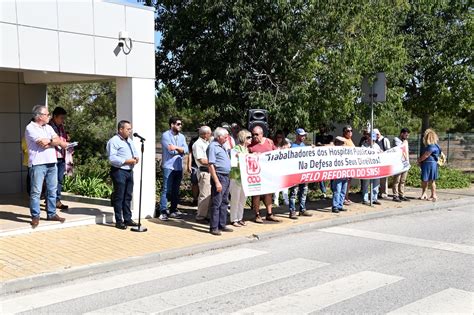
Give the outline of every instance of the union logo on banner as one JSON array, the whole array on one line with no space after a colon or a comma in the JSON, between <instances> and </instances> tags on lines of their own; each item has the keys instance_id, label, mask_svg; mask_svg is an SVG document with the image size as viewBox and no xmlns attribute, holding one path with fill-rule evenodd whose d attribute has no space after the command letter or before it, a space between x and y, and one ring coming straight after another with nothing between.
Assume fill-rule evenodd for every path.
<instances>
[{"instance_id":1,"label":"union logo on banner","mask_svg":"<svg viewBox=\"0 0 474 315\"><path fill-rule=\"evenodd\" d=\"M247 155L246 160L246 170L248 175L255 175L259 174L261 170L259 162L259 158L258 155Z\"/></svg>"}]
</instances>

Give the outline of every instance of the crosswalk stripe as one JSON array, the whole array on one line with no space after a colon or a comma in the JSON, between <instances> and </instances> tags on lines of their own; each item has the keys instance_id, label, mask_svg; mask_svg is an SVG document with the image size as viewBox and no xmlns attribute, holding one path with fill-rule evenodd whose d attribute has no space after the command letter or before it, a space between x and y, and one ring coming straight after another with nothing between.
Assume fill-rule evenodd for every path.
<instances>
[{"instance_id":1,"label":"crosswalk stripe","mask_svg":"<svg viewBox=\"0 0 474 315\"><path fill-rule=\"evenodd\" d=\"M73 299L95 294L110 290L150 281L207 268L238 261L266 254L268 252L242 248L207 256L169 264L151 268L108 277L103 279L92 280L63 287L60 287L22 296L4 299L0 301L0 308L4 314L8 314L17 313L58 303L67 301Z\"/></svg>"},{"instance_id":2,"label":"crosswalk stripe","mask_svg":"<svg viewBox=\"0 0 474 315\"><path fill-rule=\"evenodd\" d=\"M364 271L294 293L262 303L239 311L235 314L262 313L299 314L306 314L317 311L332 305L387 285L394 283L403 279L397 276L389 275L368 271Z\"/></svg>"},{"instance_id":3,"label":"crosswalk stripe","mask_svg":"<svg viewBox=\"0 0 474 315\"><path fill-rule=\"evenodd\" d=\"M393 315L404 314L474 314L474 292L467 291L451 288L449 288L404 306L393 311L387 314Z\"/></svg>"},{"instance_id":4,"label":"crosswalk stripe","mask_svg":"<svg viewBox=\"0 0 474 315\"><path fill-rule=\"evenodd\" d=\"M333 227L329 228L320 229L319 231L330 233L345 235L377 240L422 247L454 252L472 255L474 255L474 246L436 241L395 235L354 229L339 227Z\"/></svg>"},{"instance_id":5,"label":"crosswalk stripe","mask_svg":"<svg viewBox=\"0 0 474 315\"><path fill-rule=\"evenodd\" d=\"M87 314L110 314L123 312L124 310L136 312L155 313L161 313L200 301L228 294L295 275L301 273L325 266L330 264L317 261L298 258L295 259L239 273L209 281L188 286L170 291L157 294L94 311Z\"/></svg>"}]
</instances>

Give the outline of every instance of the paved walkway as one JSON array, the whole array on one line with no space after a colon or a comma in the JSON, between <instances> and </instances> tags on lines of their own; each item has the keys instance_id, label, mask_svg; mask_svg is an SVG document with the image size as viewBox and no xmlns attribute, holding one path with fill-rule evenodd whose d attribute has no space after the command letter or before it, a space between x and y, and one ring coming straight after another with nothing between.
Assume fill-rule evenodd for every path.
<instances>
[{"instance_id":1,"label":"paved walkway","mask_svg":"<svg viewBox=\"0 0 474 315\"><path fill-rule=\"evenodd\" d=\"M77 267L103 263L175 249L179 249L195 245L212 243L239 237L253 237L261 233L279 231L306 223L333 219L338 217L353 216L373 212L378 212L384 209L403 208L424 205L432 202L416 200L420 190L411 190L406 195L411 198L411 202L396 203L390 200L384 200L382 206L369 207L356 203L348 207L348 211L335 214L330 212L330 200L322 200L308 203L308 208L313 213L313 217L300 217L295 221L288 219L287 207L276 208L275 213L282 219L282 223L267 223L260 225L249 221L246 227L234 228L234 232L225 233L221 236L214 236L209 234L207 225L195 223L192 214L187 215L181 220L171 220L167 222L162 222L156 219L144 220L142 224L148 228L148 232L142 233L134 233L128 230L119 230L110 225L91 225L44 231L21 235L0 237L0 281L4 281L64 270ZM462 190L448 190L439 192L439 202L474 196L474 188ZM251 211L247 209L245 214L251 219ZM353 201L361 200L359 196L352 196Z\"/></svg>"}]
</instances>

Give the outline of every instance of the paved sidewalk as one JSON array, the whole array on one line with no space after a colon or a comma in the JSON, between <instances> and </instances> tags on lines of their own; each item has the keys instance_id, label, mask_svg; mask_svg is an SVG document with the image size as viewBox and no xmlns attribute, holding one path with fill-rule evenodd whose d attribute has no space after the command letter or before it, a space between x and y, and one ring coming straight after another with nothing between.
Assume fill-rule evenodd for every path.
<instances>
[{"instance_id":1,"label":"paved sidewalk","mask_svg":"<svg viewBox=\"0 0 474 315\"><path fill-rule=\"evenodd\" d=\"M335 218L350 217L355 217L370 213L379 213L389 209L402 210L407 208L414 209L426 206L424 211L436 204L432 202L416 200L420 190L412 189L406 194L411 198L411 202L396 203L390 200L382 200L383 206L368 207L358 203L348 206L348 211L335 214L330 212L330 200L322 200L308 203L308 208L313 213L313 217L300 217L295 221L288 219L287 207L276 208L275 213L282 219L282 223L267 223L260 225L249 221L246 227L234 228L234 232L225 233L221 236L214 236L209 234L207 225L195 223L192 214L187 215L181 220L171 220L167 222L162 222L156 219L143 220L143 225L148 228L148 232L142 233L134 233L128 230L119 230L110 225L92 225L38 232L21 235L0 237L0 278L1 282L54 272L59 272L93 264L98 264L158 253L169 250L178 250L204 244L219 244L227 240L245 237L254 239L263 233L283 233L294 227L313 222L324 221L329 222ZM438 204L451 205L445 201L453 201L474 197L474 187L469 189L440 191ZM251 219L252 215L251 210L246 210L247 219ZM353 200L360 200L359 196L354 195Z\"/></svg>"}]
</instances>

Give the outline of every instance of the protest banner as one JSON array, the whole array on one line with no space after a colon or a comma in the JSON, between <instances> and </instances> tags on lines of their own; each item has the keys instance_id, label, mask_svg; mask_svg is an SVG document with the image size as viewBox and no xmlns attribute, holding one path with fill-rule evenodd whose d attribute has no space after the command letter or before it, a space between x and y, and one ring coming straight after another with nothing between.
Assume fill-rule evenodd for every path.
<instances>
[{"instance_id":1,"label":"protest banner","mask_svg":"<svg viewBox=\"0 0 474 315\"><path fill-rule=\"evenodd\" d=\"M342 178L371 179L395 175L408 170L410 166L407 145L402 145L380 153L371 148L338 146L311 147L311 146L271 151L259 154L239 154L239 162L241 173L242 185L246 196L258 195L272 193L298 184L323 181Z\"/></svg>"}]
</instances>

